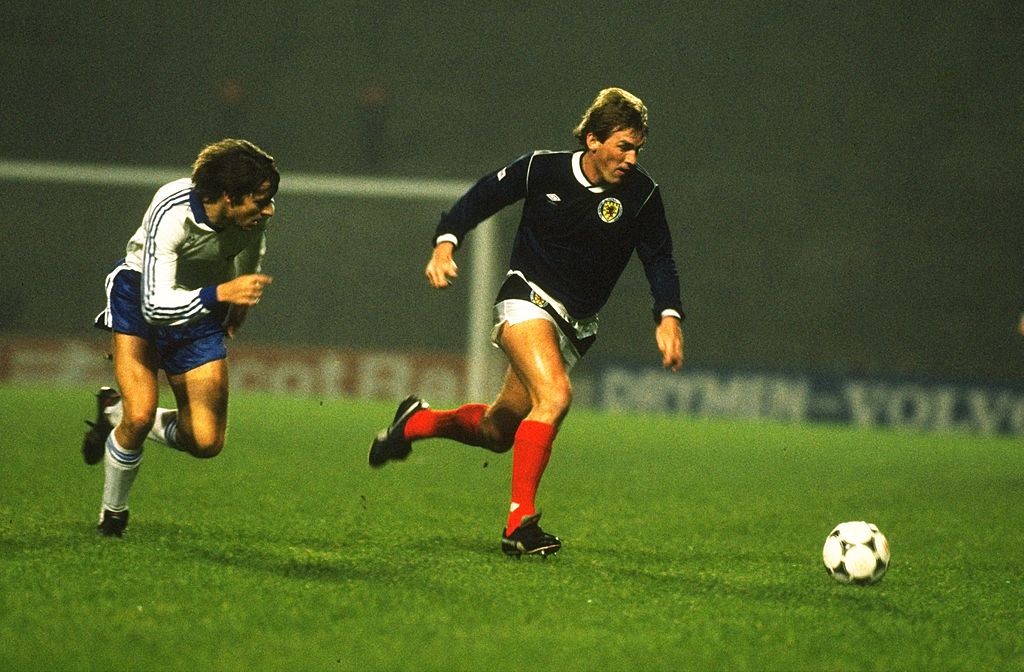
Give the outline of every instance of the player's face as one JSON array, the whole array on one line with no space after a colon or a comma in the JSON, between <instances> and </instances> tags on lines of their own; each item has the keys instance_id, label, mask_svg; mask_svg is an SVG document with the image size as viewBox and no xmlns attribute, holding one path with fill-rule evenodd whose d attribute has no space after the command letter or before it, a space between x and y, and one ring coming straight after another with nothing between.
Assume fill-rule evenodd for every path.
<instances>
[{"instance_id":1,"label":"player's face","mask_svg":"<svg viewBox=\"0 0 1024 672\"><path fill-rule=\"evenodd\" d=\"M245 230L251 229L274 214L275 208L270 191L270 182L264 182L257 191L247 195L239 201L228 199L225 217L229 223L232 223Z\"/></svg>"},{"instance_id":2,"label":"player's face","mask_svg":"<svg viewBox=\"0 0 1024 672\"><path fill-rule=\"evenodd\" d=\"M620 129L601 142L593 133L587 133L587 151L583 157L583 171L592 183L600 185L616 185L637 165L637 155L646 140L633 129Z\"/></svg>"}]
</instances>

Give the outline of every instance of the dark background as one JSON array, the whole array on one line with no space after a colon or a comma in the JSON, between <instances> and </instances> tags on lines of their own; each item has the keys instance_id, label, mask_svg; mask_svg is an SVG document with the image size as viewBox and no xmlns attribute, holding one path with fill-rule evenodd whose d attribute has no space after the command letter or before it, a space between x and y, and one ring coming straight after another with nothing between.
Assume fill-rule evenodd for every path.
<instances>
[{"instance_id":1,"label":"dark background","mask_svg":"<svg viewBox=\"0 0 1024 672\"><path fill-rule=\"evenodd\" d=\"M201 145L226 136L248 137L276 155L284 175L267 267L278 279L247 334L254 341L460 350L465 339L465 293L432 293L421 278L432 230L443 204L398 204L288 195L288 172L445 179L468 183L529 150L572 148L571 129L599 88L617 84L645 99L653 128L641 161L663 186L684 292L688 362L700 365L998 381L1024 379L1024 339L1015 332L1024 297L1021 148L1024 105L1024 11L1020 2L826 2L476 3L308 2L279 3L64 3L48 8L20 0L3 5L0 158L178 167L183 176ZM72 187L1 181L0 332L83 335L102 302L102 278L139 222L153 189ZM634 262L603 315L597 356L656 358L645 281ZM506 213L500 238L510 239L518 213Z\"/></svg>"}]
</instances>

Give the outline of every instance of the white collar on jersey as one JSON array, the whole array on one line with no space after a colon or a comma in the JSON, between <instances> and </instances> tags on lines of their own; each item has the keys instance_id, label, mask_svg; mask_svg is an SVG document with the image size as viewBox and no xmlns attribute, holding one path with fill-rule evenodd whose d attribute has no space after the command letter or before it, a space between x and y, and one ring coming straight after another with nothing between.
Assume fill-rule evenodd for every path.
<instances>
[{"instance_id":1,"label":"white collar on jersey","mask_svg":"<svg viewBox=\"0 0 1024 672\"><path fill-rule=\"evenodd\" d=\"M583 151L581 150L574 153L572 159L572 167L574 176L580 184L594 193L602 193L606 187L593 185L587 178L584 173L582 167L582 161Z\"/></svg>"}]
</instances>

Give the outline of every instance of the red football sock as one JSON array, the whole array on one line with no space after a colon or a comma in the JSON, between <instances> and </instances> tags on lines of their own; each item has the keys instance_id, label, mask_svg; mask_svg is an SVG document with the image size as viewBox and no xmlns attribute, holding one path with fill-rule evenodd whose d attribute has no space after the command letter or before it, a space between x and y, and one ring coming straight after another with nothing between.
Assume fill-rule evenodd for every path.
<instances>
[{"instance_id":1,"label":"red football sock","mask_svg":"<svg viewBox=\"0 0 1024 672\"><path fill-rule=\"evenodd\" d=\"M426 438L448 438L468 445L481 446L477 430L481 420L488 408L486 404L468 404L453 410L440 410L426 409L418 411L409 418L405 427L405 438L409 441Z\"/></svg>"},{"instance_id":2,"label":"red football sock","mask_svg":"<svg viewBox=\"0 0 1024 672\"><path fill-rule=\"evenodd\" d=\"M519 527L523 518L535 514L535 497L541 478L549 460L557 427L549 424L525 419L520 424L515 436L513 447L512 471L511 504L506 533L510 533Z\"/></svg>"}]
</instances>

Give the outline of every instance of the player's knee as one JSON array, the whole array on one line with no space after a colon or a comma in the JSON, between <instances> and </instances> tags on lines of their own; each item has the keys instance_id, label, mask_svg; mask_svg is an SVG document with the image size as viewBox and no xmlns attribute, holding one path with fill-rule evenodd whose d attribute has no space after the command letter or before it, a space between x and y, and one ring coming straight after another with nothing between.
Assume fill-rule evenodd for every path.
<instances>
[{"instance_id":1,"label":"player's knee","mask_svg":"<svg viewBox=\"0 0 1024 672\"><path fill-rule=\"evenodd\" d=\"M486 447L493 452L502 453L509 451L512 447L514 442L514 435L498 434L496 435L486 437Z\"/></svg>"},{"instance_id":2,"label":"player's knee","mask_svg":"<svg viewBox=\"0 0 1024 672\"><path fill-rule=\"evenodd\" d=\"M192 455L199 458L206 459L216 457L223 450L225 442L225 438L222 433L211 432L207 433L198 433L193 439L190 446Z\"/></svg>"},{"instance_id":3,"label":"player's knee","mask_svg":"<svg viewBox=\"0 0 1024 672\"><path fill-rule=\"evenodd\" d=\"M571 386L566 382L562 384L553 385L546 389L534 405L533 414L553 424L558 424L568 413L572 403L573 395Z\"/></svg>"},{"instance_id":4,"label":"player's knee","mask_svg":"<svg viewBox=\"0 0 1024 672\"><path fill-rule=\"evenodd\" d=\"M479 439L483 447L493 452L500 453L506 452L512 448L514 441L515 434L523 416L501 406L495 406L482 418L477 430Z\"/></svg>"},{"instance_id":5,"label":"player's knee","mask_svg":"<svg viewBox=\"0 0 1024 672\"><path fill-rule=\"evenodd\" d=\"M134 409L126 409L120 421L121 431L134 438L138 438L140 442L144 439L152 428L155 421L155 409L144 409L140 410Z\"/></svg>"}]
</instances>

